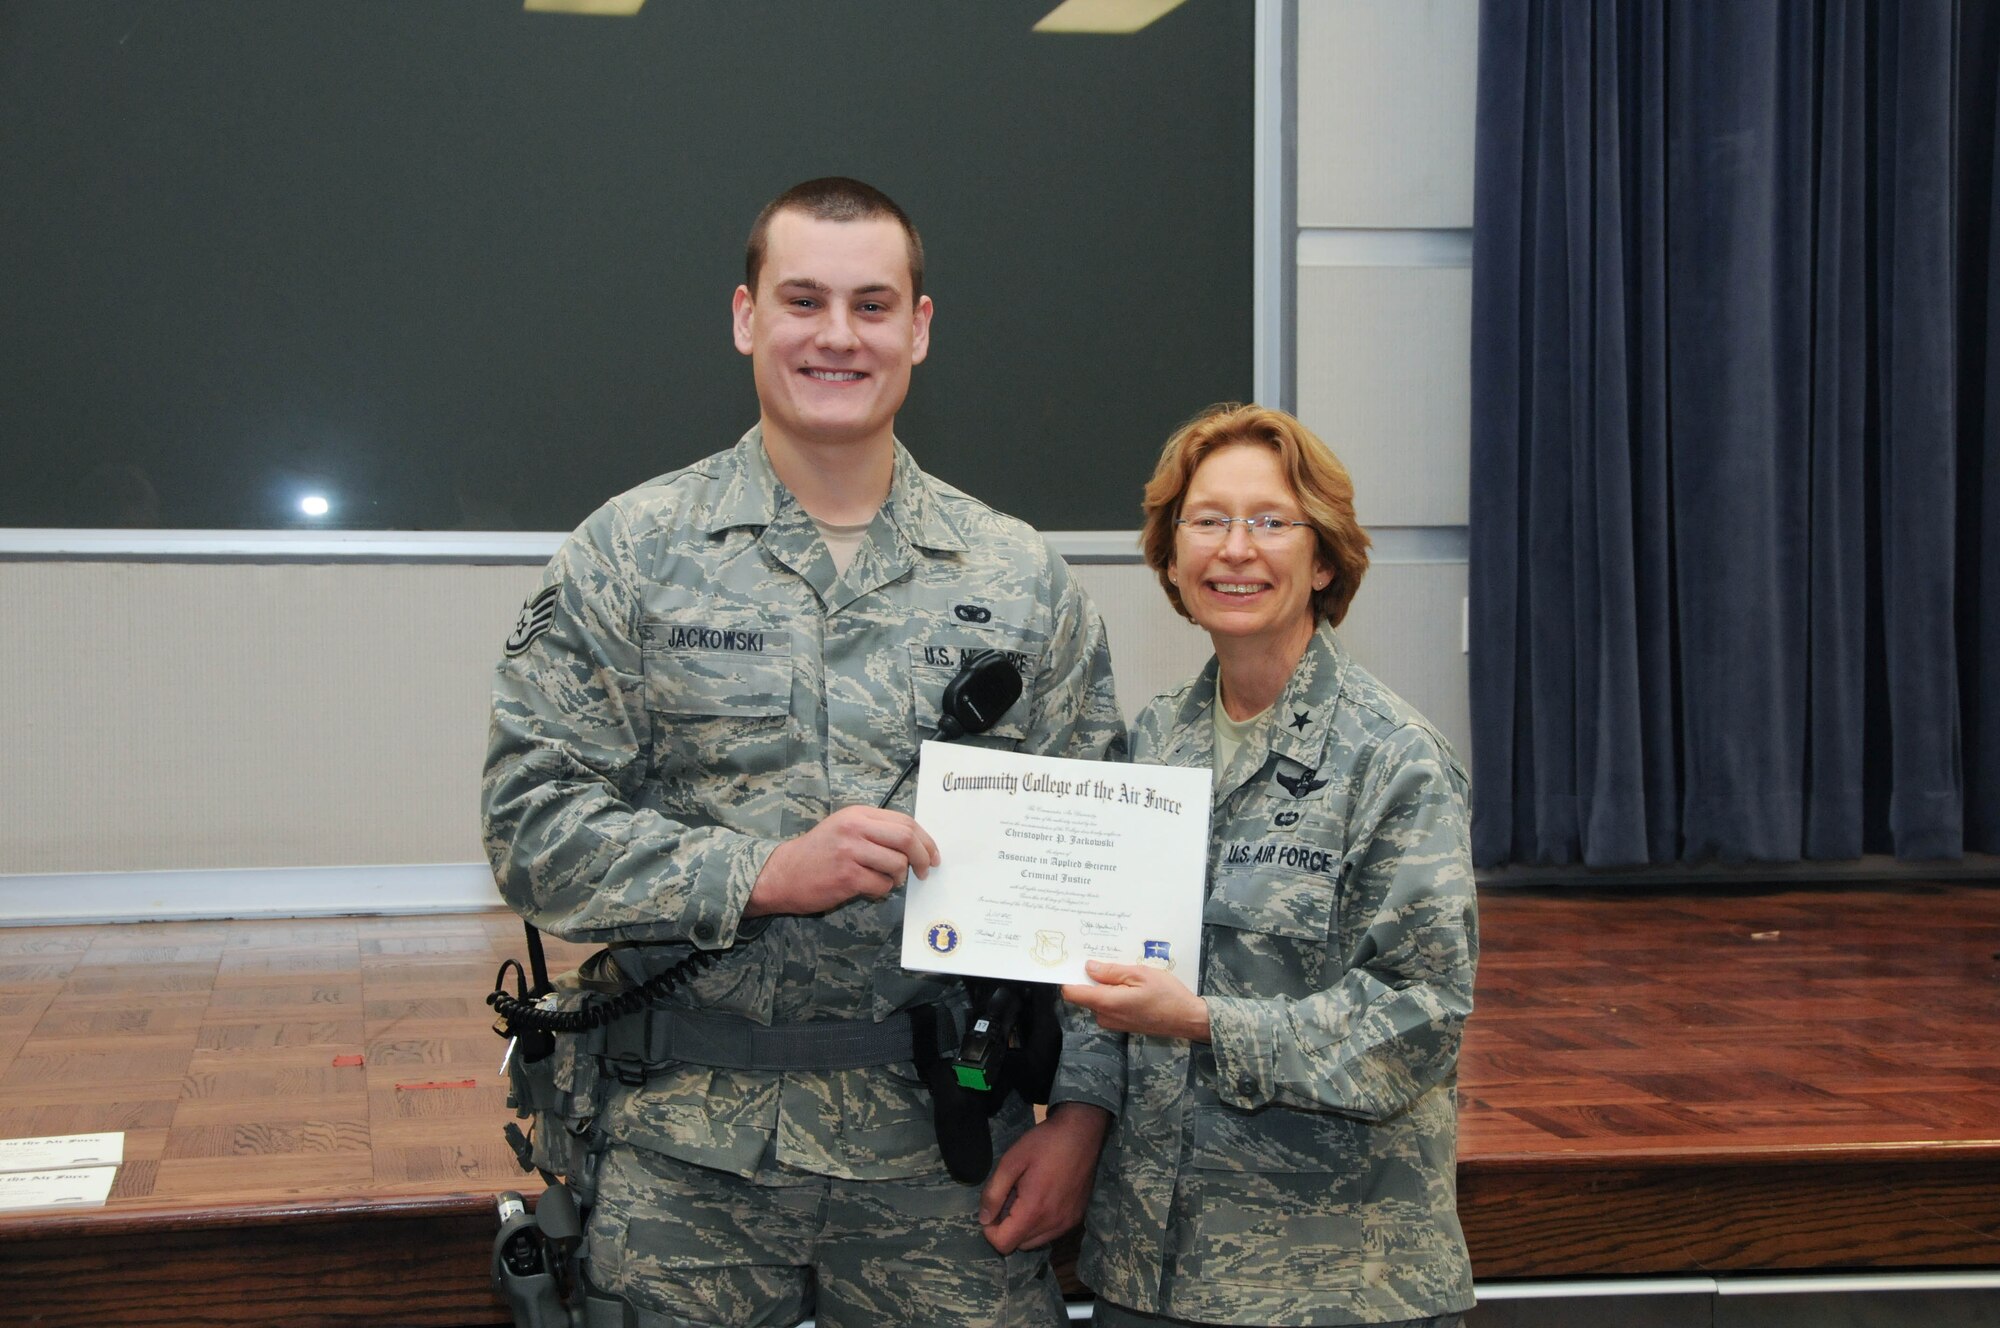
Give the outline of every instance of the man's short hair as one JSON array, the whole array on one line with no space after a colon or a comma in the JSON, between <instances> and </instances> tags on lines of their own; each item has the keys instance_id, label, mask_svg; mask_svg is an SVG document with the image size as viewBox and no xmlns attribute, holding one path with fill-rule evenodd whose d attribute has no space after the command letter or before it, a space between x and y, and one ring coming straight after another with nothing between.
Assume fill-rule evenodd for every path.
<instances>
[{"instance_id":1,"label":"man's short hair","mask_svg":"<svg viewBox=\"0 0 2000 1328\"><path fill-rule=\"evenodd\" d=\"M773 217L782 211L797 211L817 220L843 222L886 217L898 222L905 235L909 258L913 301L923 295L924 259L922 241L914 225L899 205L879 190L856 179L835 176L818 178L792 186L766 205L755 220L746 247L746 285L754 296L765 257L769 227Z\"/></svg>"}]
</instances>

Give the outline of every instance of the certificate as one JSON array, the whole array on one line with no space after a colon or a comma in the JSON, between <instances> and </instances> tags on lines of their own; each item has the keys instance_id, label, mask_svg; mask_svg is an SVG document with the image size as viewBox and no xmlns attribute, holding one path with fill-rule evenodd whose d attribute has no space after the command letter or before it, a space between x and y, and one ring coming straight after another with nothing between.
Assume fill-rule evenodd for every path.
<instances>
[{"instance_id":1,"label":"certificate","mask_svg":"<svg viewBox=\"0 0 2000 1328\"><path fill-rule=\"evenodd\" d=\"M0 1173L86 1168L107 1165L115 1166L123 1160L123 1131L48 1137L0 1139Z\"/></svg>"},{"instance_id":2,"label":"certificate","mask_svg":"<svg viewBox=\"0 0 2000 1328\"><path fill-rule=\"evenodd\" d=\"M106 1165L54 1171L23 1171L0 1174L0 1211L54 1207L99 1207L104 1206L118 1170L118 1166Z\"/></svg>"},{"instance_id":3,"label":"certificate","mask_svg":"<svg viewBox=\"0 0 2000 1328\"><path fill-rule=\"evenodd\" d=\"M915 818L939 845L941 860L924 879L908 879L901 961L908 969L1050 983L1087 981L1086 960L1153 964L1176 972L1195 989L1208 844L1211 771L1200 769L1071 760L926 741L922 747Z\"/></svg>"}]
</instances>

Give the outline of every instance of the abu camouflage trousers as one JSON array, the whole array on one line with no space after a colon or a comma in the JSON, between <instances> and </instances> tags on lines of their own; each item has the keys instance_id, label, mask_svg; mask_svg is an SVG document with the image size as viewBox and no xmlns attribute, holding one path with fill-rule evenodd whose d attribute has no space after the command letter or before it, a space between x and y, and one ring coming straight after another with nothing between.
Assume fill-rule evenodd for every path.
<instances>
[{"instance_id":1,"label":"abu camouflage trousers","mask_svg":"<svg viewBox=\"0 0 2000 1328\"><path fill-rule=\"evenodd\" d=\"M819 1328L1046 1328L1067 1323L1046 1249L1003 1257L988 1243L977 1220L978 1190L942 1175L902 1180L858 1181L798 1174L798 1183L770 1186L614 1142L604 1154L584 1245L590 1282L671 1324L705 1328L792 1325L814 1316Z\"/></svg>"},{"instance_id":2,"label":"abu camouflage trousers","mask_svg":"<svg viewBox=\"0 0 2000 1328\"><path fill-rule=\"evenodd\" d=\"M1092 1328L1217 1328L1213 1325L1143 1313L1099 1299L1095 1305L1091 1322ZM1464 1320L1461 1313L1450 1313L1446 1315L1373 1324L1367 1328L1462 1328ZM1269 1328L1285 1328L1285 1325L1270 1325Z\"/></svg>"}]
</instances>

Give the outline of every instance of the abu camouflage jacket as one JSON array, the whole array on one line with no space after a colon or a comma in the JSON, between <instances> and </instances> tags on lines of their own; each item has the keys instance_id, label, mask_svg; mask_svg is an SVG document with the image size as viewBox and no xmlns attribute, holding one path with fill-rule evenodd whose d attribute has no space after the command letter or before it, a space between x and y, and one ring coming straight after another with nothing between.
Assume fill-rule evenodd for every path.
<instances>
[{"instance_id":1,"label":"abu camouflage jacket","mask_svg":"<svg viewBox=\"0 0 2000 1328\"><path fill-rule=\"evenodd\" d=\"M674 1000L760 1022L872 1019L958 994L958 986L899 966L903 895L854 900L823 915L742 919L749 892L772 849L846 805L878 803L938 721L941 692L970 648L1006 650L1024 674L1024 695L991 731L966 741L1070 758L1122 758L1125 741L1102 623L1063 563L1030 528L925 475L898 443L892 489L847 572L839 574L810 517L778 482L755 429L732 449L615 497L567 539L524 611L498 670L483 796L485 844L504 898L538 928L572 941L654 943L663 962L696 946L723 954ZM910 1064L848 1071L744 1071L681 1066L610 1094L602 1119L611 1137L747 1177L778 1164L853 1180L909 1176L941 1170L926 1093ZM1119 1070L1115 1041L1098 1034L1069 1042L1054 1096L1116 1107ZM1028 1121L1017 1100L997 1146Z\"/></svg>"},{"instance_id":2,"label":"abu camouflage jacket","mask_svg":"<svg viewBox=\"0 0 2000 1328\"><path fill-rule=\"evenodd\" d=\"M1471 1008L1477 939L1464 772L1444 740L1417 714L1347 657L1323 624L1276 705L1265 740L1249 740L1217 781L1198 986L1210 1009L1211 1044L1144 1035L1127 1038L1125 1100L1100 1164L1079 1274L1101 1297L1138 1310L1209 1323L1340 1324L1408 1319L1459 1311L1472 1305L1470 1267L1455 1208L1455 1073L1463 1023ZM1133 760L1196 767L1212 765L1216 663L1146 709L1133 729Z\"/></svg>"}]
</instances>

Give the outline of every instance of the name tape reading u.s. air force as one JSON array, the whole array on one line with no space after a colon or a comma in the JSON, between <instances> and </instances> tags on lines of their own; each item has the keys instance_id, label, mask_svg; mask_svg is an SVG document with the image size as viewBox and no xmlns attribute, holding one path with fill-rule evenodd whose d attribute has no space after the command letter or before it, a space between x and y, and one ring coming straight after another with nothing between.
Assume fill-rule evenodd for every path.
<instances>
[{"instance_id":1,"label":"name tape reading u.s. air force","mask_svg":"<svg viewBox=\"0 0 2000 1328\"><path fill-rule=\"evenodd\" d=\"M915 817L939 845L941 861L925 878L908 880L901 962L909 969L1041 982L1087 982L1084 963L1092 959L1168 967L1196 986L1211 788L1208 770L1090 762L926 741L922 749Z\"/></svg>"}]
</instances>

